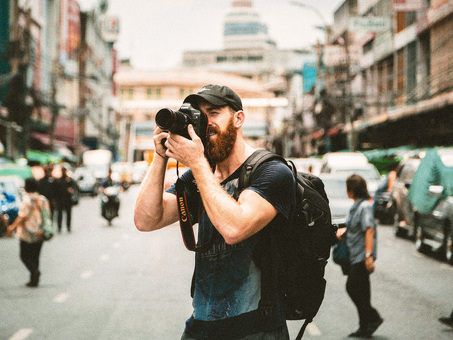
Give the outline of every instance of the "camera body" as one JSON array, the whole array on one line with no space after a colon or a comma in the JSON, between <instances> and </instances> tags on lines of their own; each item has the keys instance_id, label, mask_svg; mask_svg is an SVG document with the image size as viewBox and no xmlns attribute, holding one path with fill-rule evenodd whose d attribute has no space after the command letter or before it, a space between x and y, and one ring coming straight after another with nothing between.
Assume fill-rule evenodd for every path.
<instances>
[{"instance_id":1,"label":"camera body","mask_svg":"<svg viewBox=\"0 0 453 340\"><path fill-rule=\"evenodd\" d=\"M192 124L195 131L202 141L204 146L206 145L207 139L208 120L205 114L195 108L189 103L183 103L179 110L175 111L169 108L160 109L157 113L155 119L156 124L162 129L182 136L190 140L190 137L187 129L189 124Z\"/></svg>"}]
</instances>

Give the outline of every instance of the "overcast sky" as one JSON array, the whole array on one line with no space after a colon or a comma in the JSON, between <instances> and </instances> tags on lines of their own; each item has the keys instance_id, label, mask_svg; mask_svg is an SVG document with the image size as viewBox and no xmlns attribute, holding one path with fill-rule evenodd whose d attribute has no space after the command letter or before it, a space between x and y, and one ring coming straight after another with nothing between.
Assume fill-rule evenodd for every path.
<instances>
[{"instance_id":1,"label":"overcast sky","mask_svg":"<svg viewBox=\"0 0 453 340\"><path fill-rule=\"evenodd\" d=\"M140 69L165 69L177 66L181 62L183 50L215 50L223 48L223 29L226 12L231 8L232 0L109 0L109 8L108 13L120 17L120 36L115 45L119 52L120 58L130 58L134 67ZM320 15L313 10L292 5L286 0L253 0L254 7L259 14L262 21L267 24L270 37L276 41L278 48L304 48L315 44L318 39L324 40L324 32L314 27L323 25L322 19L331 24L333 20L333 13L345 0L297 0L310 6L314 6L320 11ZM82 3L89 3L96 0L78 0Z\"/></svg>"}]
</instances>

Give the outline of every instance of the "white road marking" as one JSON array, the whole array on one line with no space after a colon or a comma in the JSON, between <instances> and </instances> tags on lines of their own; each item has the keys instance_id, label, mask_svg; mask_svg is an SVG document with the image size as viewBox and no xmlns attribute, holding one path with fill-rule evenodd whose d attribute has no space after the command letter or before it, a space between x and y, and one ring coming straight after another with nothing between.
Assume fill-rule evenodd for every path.
<instances>
[{"instance_id":1,"label":"white road marking","mask_svg":"<svg viewBox=\"0 0 453 340\"><path fill-rule=\"evenodd\" d=\"M54 303L63 303L68 299L70 295L67 293L63 292L56 295L53 300Z\"/></svg>"},{"instance_id":2,"label":"white road marking","mask_svg":"<svg viewBox=\"0 0 453 340\"><path fill-rule=\"evenodd\" d=\"M100 257L100 261L104 262L108 261L110 257L108 256L110 255L105 254Z\"/></svg>"},{"instance_id":3,"label":"white road marking","mask_svg":"<svg viewBox=\"0 0 453 340\"><path fill-rule=\"evenodd\" d=\"M311 336L321 336L322 334L319 328L313 323L309 323L306 328L308 332Z\"/></svg>"},{"instance_id":4,"label":"white road marking","mask_svg":"<svg viewBox=\"0 0 453 340\"><path fill-rule=\"evenodd\" d=\"M27 338L33 331L32 329L25 328L19 330L8 339L9 340L23 340Z\"/></svg>"},{"instance_id":5,"label":"white road marking","mask_svg":"<svg viewBox=\"0 0 453 340\"><path fill-rule=\"evenodd\" d=\"M118 249L116 248L120 248L121 244L119 242L115 242L112 246L112 247Z\"/></svg>"},{"instance_id":6,"label":"white road marking","mask_svg":"<svg viewBox=\"0 0 453 340\"><path fill-rule=\"evenodd\" d=\"M86 272L82 272L80 276L80 278L84 279L88 279L92 277L93 273L93 271L84 271Z\"/></svg>"}]
</instances>

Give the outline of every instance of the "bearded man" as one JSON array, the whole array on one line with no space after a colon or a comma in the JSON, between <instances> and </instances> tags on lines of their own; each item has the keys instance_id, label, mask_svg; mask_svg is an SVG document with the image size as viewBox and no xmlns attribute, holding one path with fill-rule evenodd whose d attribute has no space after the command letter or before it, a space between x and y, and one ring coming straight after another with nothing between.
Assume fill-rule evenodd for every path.
<instances>
[{"instance_id":1,"label":"bearded man","mask_svg":"<svg viewBox=\"0 0 453 340\"><path fill-rule=\"evenodd\" d=\"M264 253L261 241L266 230L280 230L286 226L295 202L294 179L289 167L278 161L269 161L260 166L251 179L250 185L238 193L238 178L244 162L255 151L245 140L242 132L245 116L239 96L229 86L207 85L197 93L189 96L184 100L203 113L208 119L207 142L203 143L190 124L187 130L191 139L165 131L156 126L154 130L155 156L141 186L134 212L135 225L139 231L153 231L175 223L179 219L175 185L164 192L164 179L168 157L171 157L191 168L180 177L185 185L185 195L189 203L190 215L199 216L198 246L210 239L212 243L208 249L196 253L195 268L192 289L194 311L187 321L181 339L229 339L285 339L289 339L285 316L285 307L276 287L272 292L266 294L269 298L265 307L261 298L261 260ZM164 137L167 141L162 145Z\"/></svg>"}]
</instances>

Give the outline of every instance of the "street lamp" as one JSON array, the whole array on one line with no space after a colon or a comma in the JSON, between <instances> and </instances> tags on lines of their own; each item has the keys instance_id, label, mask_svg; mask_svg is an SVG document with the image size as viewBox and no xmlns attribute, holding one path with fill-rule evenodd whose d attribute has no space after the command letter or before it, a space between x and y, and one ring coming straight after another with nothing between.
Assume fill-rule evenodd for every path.
<instances>
[{"instance_id":1,"label":"street lamp","mask_svg":"<svg viewBox=\"0 0 453 340\"><path fill-rule=\"evenodd\" d=\"M318 41L316 47L318 61L317 70L318 68L317 83L316 87L318 96L322 98L317 108L320 112L314 112L318 118L315 119L318 123L324 130L326 146L326 152L330 151L330 139L328 134L327 134L329 122L326 119L325 114L331 110L331 107L329 105L325 105L326 101L326 90L328 87L328 69L323 69L323 54L324 50L322 44ZM287 1L291 4L300 7L305 8L315 13L322 23L322 26L316 26L316 28L321 28L325 33L325 38L324 47L328 45L330 41L330 26L325 18L321 12L314 6L309 5L296 1ZM320 81L323 77L325 81L321 86ZM324 72L324 77L320 74ZM322 123L321 125L319 121L321 119Z\"/></svg>"}]
</instances>

